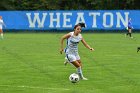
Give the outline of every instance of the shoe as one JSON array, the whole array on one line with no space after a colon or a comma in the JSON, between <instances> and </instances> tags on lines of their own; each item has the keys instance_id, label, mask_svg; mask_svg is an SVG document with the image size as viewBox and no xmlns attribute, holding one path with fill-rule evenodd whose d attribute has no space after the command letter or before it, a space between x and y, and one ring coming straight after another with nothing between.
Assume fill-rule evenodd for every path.
<instances>
[{"instance_id":1,"label":"shoe","mask_svg":"<svg viewBox=\"0 0 140 93\"><path fill-rule=\"evenodd\" d=\"M68 62L66 60L64 63L65 67L66 66Z\"/></svg>"},{"instance_id":2,"label":"shoe","mask_svg":"<svg viewBox=\"0 0 140 93\"><path fill-rule=\"evenodd\" d=\"M68 62L67 58L65 57L64 65L66 66Z\"/></svg>"},{"instance_id":3,"label":"shoe","mask_svg":"<svg viewBox=\"0 0 140 93\"><path fill-rule=\"evenodd\" d=\"M85 80L89 80L87 78L83 77L80 79Z\"/></svg>"}]
</instances>

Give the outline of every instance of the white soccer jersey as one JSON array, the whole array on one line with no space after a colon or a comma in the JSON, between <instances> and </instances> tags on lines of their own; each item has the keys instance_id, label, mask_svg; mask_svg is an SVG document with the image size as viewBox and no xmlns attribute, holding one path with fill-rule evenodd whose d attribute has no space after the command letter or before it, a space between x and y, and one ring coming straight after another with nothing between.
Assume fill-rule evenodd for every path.
<instances>
[{"instance_id":1,"label":"white soccer jersey","mask_svg":"<svg viewBox=\"0 0 140 93\"><path fill-rule=\"evenodd\" d=\"M3 20L1 18L0 21L0 29L2 29L2 27L4 24Z\"/></svg>"},{"instance_id":2,"label":"white soccer jersey","mask_svg":"<svg viewBox=\"0 0 140 93\"><path fill-rule=\"evenodd\" d=\"M67 40L67 46L65 50L65 53L68 54L78 54L78 44L82 39L82 35L80 34L79 33L77 37L76 35L75 37L74 32L70 32L70 36L71 35Z\"/></svg>"}]
</instances>

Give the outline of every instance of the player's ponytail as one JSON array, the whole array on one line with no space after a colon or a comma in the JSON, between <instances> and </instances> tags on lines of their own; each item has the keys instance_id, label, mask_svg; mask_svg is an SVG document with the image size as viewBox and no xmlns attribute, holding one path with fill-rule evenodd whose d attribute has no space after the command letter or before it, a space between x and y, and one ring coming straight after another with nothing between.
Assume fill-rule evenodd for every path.
<instances>
[{"instance_id":1,"label":"player's ponytail","mask_svg":"<svg viewBox=\"0 0 140 93\"><path fill-rule=\"evenodd\" d=\"M85 27L85 23L79 23L74 26L74 30L79 26L86 28Z\"/></svg>"}]
</instances>

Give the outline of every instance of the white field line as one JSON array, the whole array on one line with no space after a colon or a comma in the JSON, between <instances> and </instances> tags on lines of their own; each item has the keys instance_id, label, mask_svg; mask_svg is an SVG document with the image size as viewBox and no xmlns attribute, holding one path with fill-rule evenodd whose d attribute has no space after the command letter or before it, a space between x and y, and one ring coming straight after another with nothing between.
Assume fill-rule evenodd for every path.
<instances>
[{"instance_id":1,"label":"white field line","mask_svg":"<svg viewBox=\"0 0 140 93\"><path fill-rule=\"evenodd\" d=\"M7 85L0 85L0 87L9 87L22 88L26 88L33 89L37 89L50 90L69 90L71 89L63 88L51 88L39 87L35 86L37 87L33 86L27 86L23 85L19 86Z\"/></svg>"},{"instance_id":2,"label":"white field line","mask_svg":"<svg viewBox=\"0 0 140 93\"><path fill-rule=\"evenodd\" d=\"M104 56L109 56L118 57L127 56L131 56L129 55L106 55Z\"/></svg>"}]
</instances>

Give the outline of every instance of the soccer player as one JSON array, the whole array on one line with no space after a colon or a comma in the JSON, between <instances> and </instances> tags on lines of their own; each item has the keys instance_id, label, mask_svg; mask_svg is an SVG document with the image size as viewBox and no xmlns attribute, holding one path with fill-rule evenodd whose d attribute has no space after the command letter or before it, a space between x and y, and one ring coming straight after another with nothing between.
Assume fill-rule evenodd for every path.
<instances>
[{"instance_id":1,"label":"soccer player","mask_svg":"<svg viewBox=\"0 0 140 93\"><path fill-rule=\"evenodd\" d=\"M0 16L0 35L2 39L4 38L3 35L3 29L2 31L3 24L6 28L6 26L3 21L2 16Z\"/></svg>"},{"instance_id":2,"label":"soccer player","mask_svg":"<svg viewBox=\"0 0 140 93\"><path fill-rule=\"evenodd\" d=\"M61 44L60 53L62 54L64 48L63 47L63 43L66 38L67 40L67 47L65 49L66 59L77 68L77 72L80 78L80 79L87 80L88 80L88 79L84 77L82 71L81 67L82 65L79 54L78 53L78 43L81 41L85 47L92 51L94 50L93 48L88 45L80 33L81 33L81 28L86 26L85 25L84 23L80 23L74 26L74 31L64 35L64 36L61 37L60 44Z\"/></svg>"},{"instance_id":3,"label":"soccer player","mask_svg":"<svg viewBox=\"0 0 140 93\"><path fill-rule=\"evenodd\" d=\"M131 34L132 34L132 31L133 27L131 22L131 18L129 18L128 23L128 27L127 28L128 32L124 35L127 36L129 35L130 38L133 38Z\"/></svg>"}]
</instances>

